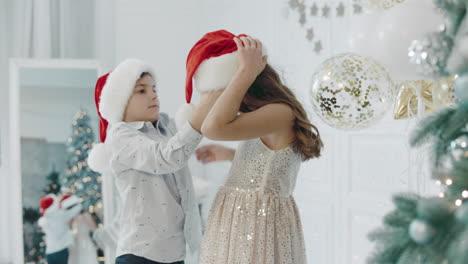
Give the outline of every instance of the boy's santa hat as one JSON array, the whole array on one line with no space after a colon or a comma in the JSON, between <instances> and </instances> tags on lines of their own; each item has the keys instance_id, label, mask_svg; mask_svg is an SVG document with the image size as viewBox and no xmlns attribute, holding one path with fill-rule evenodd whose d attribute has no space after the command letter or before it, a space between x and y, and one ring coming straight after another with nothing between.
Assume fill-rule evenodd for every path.
<instances>
[{"instance_id":1,"label":"boy's santa hat","mask_svg":"<svg viewBox=\"0 0 468 264\"><path fill-rule=\"evenodd\" d=\"M96 107L100 121L100 138L101 142L105 142L108 126L118 122L123 121L125 110L128 102L133 93L136 82L140 79L142 74L146 72L155 78L153 69L146 63L140 60L134 59L127 59L119 64L113 71L102 76L97 80L95 88L95 101ZM93 170L102 173L108 169L109 160L104 143L94 144L94 145L88 156L88 165Z\"/></svg>"},{"instance_id":2,"label":"boy's santa hat","mask_svg":"<svg viewBox=\"0 0 468 264\"><path fill-rule=\"evenodd\" d=\"M234 39L235 35L225 30L217 30L219 31L210 32L206 34L193 46L188 55L186 65L187 77L186 75L185 94L187 104L181 107L177 113L175 119L176 123L179 127L189 119L194 108L191 101L193 90L193 85L200 92L212 91L226 88L236 72L238 65L237 47ZM236 37L246 37L246 34L241 34ZM266 50L263 48L263 54L266 55Z\"/></svg>"},{"instance_id":3,"label":"boy's santa hat","mask_svg":"<svg viewBox=\"0 0 468 264\"><path fill-rule=\"evenodd\" d=\"M65 208L65 209L76 205L82 202L81 201L77 196L68 194L64 196L63 196L59 204L59 208Z\"/></svg>"},{"instance_id":4,"label":"boy's santa hat","mask_svg":"<svg viewBox=\"0 0 468 264\"><path fill-rule=\"evenodd\" d=\"M43 216L48 208L49 208L54 204L56 197L54 194L49 194L42 198L41 198L39 202L40 206L40 210L41 216Z\"/></svg>"}]
</instances>

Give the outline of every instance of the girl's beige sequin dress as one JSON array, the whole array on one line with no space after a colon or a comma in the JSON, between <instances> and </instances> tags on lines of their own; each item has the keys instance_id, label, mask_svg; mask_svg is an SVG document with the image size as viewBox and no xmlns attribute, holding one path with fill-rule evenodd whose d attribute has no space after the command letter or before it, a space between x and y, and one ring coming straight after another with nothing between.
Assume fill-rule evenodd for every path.
<instances>
[{"instance_id":1,"label":"girl's beige sequin dress","mask_svg":"<svg viewBox=\"0 0 468 264\"><path fill-rule=\"evenodd\" d=\"M200 258L200 264L271 264L275 263L288 264L306 264L306 258L302 226L298 210L294 199L292 195L301 161L300 156L289 147L275 151L269 148L258 138L242 142L236 152L227 182L220 188L211 208L206 231L203 240Z\"/></svg>"}]
</instances>

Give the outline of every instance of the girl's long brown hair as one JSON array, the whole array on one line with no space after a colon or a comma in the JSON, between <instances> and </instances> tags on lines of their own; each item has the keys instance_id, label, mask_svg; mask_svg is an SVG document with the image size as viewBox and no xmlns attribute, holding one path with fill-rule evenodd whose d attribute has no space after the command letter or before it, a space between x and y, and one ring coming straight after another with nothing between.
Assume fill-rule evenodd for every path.
<instances>
[{"instance_id":1,"label":"girl's long brown hair","mask_svg":"<svg viewBox=\"0 0 468 264\"><path fill-rule=\"evenodd\" d=\"M251 112L265 105L273 103L282 103L288 105L293 111L295 118L293 127L294 133L294 139L292 143L292 147L295 152L301 154L304 161L313 158L319 157L323 144L318 130L315 126L311 124L304 109L291 90L282 83L278 74L271 66L267 64L264 70L259 75L248 90L241 105L240 110L242 112Z\"/></svg>"}]
</instances>

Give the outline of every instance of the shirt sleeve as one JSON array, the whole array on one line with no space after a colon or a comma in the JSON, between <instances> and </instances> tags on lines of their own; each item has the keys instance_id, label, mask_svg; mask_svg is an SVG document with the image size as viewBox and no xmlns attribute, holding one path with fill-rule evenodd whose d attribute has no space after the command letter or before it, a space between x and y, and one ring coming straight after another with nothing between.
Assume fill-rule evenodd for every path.
<instances>
[{"instance_id":1,"label":"shirt sleeve","mask_svg":"<svg viewBox=\"0 0 468 264\"><path fill-rule=\"evenodd\" d=\"M103 184L111 185L112 191L108 193L113 194L113 197L108 199L113 201L115 210L113 211L114 215L105 215L105 224L98 228L93 232L92 237L99 246L100 248L104 249L107 247L113 249L117 249L118 236L120 228L120 218L122 203L118 195L118 191L114 181L111 179L115 176L106 174L102 176L104 177Z\"/></svg>"},{"instance_id":2,"label":"shirt sleeve","mask_svg":"<svg viewBox=\"0 0 468 264\"><path fill-rule=\"evenodd\" d=\"M172 137L166 141L156 141L149 138L137 130L124 126L116 127L112 135L111 146L112 153L111 160L121 165L121 170L128 169L133 169L152 174L165 174L175 172L186 166L188 160L203 137L201 134L194 130L187 121L182 128Z\"/></svg>"},{"instance_id":3,"label":"shirt sleeve","mask_svg":"<svg viewBox=\"0 0 468 264\"><path fill-rule=\"evenodd\" d=\"M79 214L83 208L81 204L78 204L67 210L64 210L65 214L65 217L67 221L71 220L71 219Z\"/></svg>"},{"instance_id":4,"label":"shirt sleeve","mask_svg":"<svg viewBox=\"0 0 468 264\"><path fill-rule=\"evenodd\" d=\"M113 230L111 226L102 226L97 229L93 232L92 237L101 249L105 249L107 247L113 248L117 248L117 238L114 234Z\"/></svg>"}]
</instances>

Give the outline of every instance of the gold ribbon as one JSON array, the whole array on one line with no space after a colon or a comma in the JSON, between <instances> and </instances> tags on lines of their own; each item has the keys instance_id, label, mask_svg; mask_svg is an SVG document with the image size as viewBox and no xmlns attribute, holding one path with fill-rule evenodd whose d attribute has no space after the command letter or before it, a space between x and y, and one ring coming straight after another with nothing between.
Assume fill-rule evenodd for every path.
<instances>
[{"instance_id":1,"label":"gold ribbon","mask_svg":"<svg viewBox=\"0 0 468 264\"><path fill-rule=\"evenodd\" d=\"M404 81L399 84L399 91L395 105L394 114L394 119L399 120L411 118L418 116L419 109L424 111L421 114L425 115L452 104L454 103L453 83L457 76L447 78L436 81L425 80L409 81Z\"/></svg>"}]
</instances>

